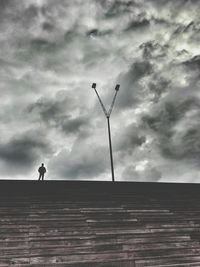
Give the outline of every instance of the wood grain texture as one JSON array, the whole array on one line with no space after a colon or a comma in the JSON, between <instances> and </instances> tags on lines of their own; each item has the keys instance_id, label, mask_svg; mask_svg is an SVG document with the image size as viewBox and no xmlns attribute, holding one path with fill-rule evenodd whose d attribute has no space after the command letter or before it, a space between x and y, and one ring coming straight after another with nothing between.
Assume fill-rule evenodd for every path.
<instances>
[{"instance_id":1,"label":"wood grain texture","mask_svg":"<svg viewBox=\"0 0 200 267\"><path fill-rule=\"evenodd\" d=\"M42 182L34 181L0 181L0 267L29 267L55 266L65 267L175 267L200 266L200 185L193 184L171 184L112 182L76 182L46 181Z\"/></svg>"}]
</instances>

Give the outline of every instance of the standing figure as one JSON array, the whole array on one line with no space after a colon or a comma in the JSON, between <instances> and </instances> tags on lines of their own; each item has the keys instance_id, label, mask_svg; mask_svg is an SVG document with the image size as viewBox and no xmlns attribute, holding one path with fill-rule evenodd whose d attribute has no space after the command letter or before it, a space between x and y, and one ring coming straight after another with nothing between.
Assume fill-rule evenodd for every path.
<instances>
[{"instance_id":1,"label":"standing figure","mask_svg":"<svg viewBox=\"0 0 200 267\"><path fill-rule=\"evenodd\" d=\"M44 180L44 175L46 172L46 168L45 168L43 163L42 163L38 170L39 174L39 180L42 179L40 180Z\"/></svg>"}]
</instances>

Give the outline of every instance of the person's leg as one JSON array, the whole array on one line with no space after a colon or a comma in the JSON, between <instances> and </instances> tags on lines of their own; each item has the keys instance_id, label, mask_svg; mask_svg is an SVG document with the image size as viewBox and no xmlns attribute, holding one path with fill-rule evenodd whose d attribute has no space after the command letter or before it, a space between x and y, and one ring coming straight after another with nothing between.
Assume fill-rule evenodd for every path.
<instances>
[{"instance_id":1,"label":"person's leg","mask_svg":"<svg viewBox=\"0 0 200 267\"><path fill-rule=\"evenodd\" d=\"M42 175L42 182L44 179L44 172Z\"/></svg>"},{"instance_id":2,"label":"person's leg","mask_svg":"<svg viewBox=\"0 0 200 267\"><path fill-rule=\"evenodd\" d=\"M40 172L39 177L38 181L39 179L40 181L41 176L42 176Z\"/></svg>"}]
</instances>

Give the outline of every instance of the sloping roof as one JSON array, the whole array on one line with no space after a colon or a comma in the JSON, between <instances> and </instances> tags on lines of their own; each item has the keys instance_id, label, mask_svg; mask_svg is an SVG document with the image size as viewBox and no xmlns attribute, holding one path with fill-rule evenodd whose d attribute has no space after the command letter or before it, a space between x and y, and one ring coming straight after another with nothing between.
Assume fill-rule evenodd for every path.
<instances>
[{"instance_id":1,"label":"sloping roof","mask_svg":"<svg viewBox=\"0 0 200 267\"><path fill-rule=\"evenodd\" d=\"M53 267L142 267L175 267L200 266L200 185L194 184L139 183L119 182L100 182L28 181L0 181L0 267L44 266Z\"/></svg>"}]
</instances>

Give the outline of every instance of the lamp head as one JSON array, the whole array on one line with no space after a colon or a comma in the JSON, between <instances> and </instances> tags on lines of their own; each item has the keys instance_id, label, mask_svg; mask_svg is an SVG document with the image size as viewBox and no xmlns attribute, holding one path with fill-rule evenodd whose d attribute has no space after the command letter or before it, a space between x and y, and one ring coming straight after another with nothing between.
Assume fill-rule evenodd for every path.
<instances>
[{"instance_id":1,"label":"lamp head","mask_svg":"<svg viewBox=\"0 0 200 267\"><path fill-rule=\"evenodd\" d=\"M95 90L96 86L96 83L93 83L92 85L92 89L93 87Z\"/></svg>"},{"instance_id":2,"label":"lamp head","mask_svg":"<svg viewBox=\"0 0 200 267\"><path fill-rule=\"evenodd\" d=\"M120 85L118 83L115 88L116 91L119 91Z\"/></svg>"}]
</instances>

